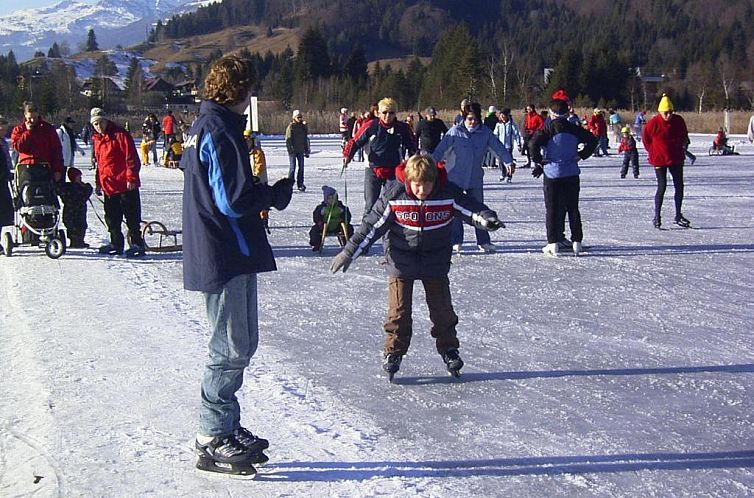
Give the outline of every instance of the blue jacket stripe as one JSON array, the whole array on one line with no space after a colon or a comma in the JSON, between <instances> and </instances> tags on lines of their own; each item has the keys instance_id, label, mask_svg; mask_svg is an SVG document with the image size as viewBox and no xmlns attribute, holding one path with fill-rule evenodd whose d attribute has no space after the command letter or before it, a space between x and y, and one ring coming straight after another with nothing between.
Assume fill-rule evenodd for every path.
<instances>
[{"instance_id":1,"label":"blue jacket stripe","mask_svg":"<svg viewBox=\"0 0 754 498\"><path fill-rule=\"evenodd\" d=\"M215 203L220 211L229 218L229 223L236 237L240 252L245 256L250 256L250 251L249 246L245 239L237 221L240 215L231 208L229 202L222 174L222 170L215 146L210 133L206 133L202 139L200 150L200 157L202 162L208 164L208 179Z\"/></svg>"},{"instance_id":2,"label":"blue jacket stripe","mask_svg":"<svg viewBox=\"0 0 754 498\"><path fill-rule=\"evenodd\" d=\"M240 214L236 213L230 206L222 174L222 170L215 146L210 133L206 133L203 137L200 147L200 161L208 165L208 177L210 188L212 189L213 197L218 208L224 215L233 218L239 218Z\"/></svg>"}]
</instances>

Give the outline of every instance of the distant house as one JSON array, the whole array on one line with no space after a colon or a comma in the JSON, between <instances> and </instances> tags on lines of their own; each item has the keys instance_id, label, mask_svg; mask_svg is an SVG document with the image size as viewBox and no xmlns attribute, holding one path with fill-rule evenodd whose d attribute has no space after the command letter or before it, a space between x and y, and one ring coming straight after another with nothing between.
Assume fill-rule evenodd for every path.
<instances>
[{"instance_id":1,"label":"distant house","mask_svg":"<svg viewBox=\"0 0 754 498\"><path fill-rule=\"evenodd\" d=\"M87 97L90 98L96 90L103 89L105 94L114 97L119 97L123 95L123 91L111 77L106 76L104 77L88 78L83 82L81 93Z\"/></svg>"},{"instance_id":2,"label":"distant house","mask_svg":"<svg viewBox=\"0 0 754 498\"><path fill-rule=\"evenodd\" d=\"M150 79L145 82L144 89L145 92L152 92L167 96L173 93L174 87L172 84L160 77L155 77L157 78Z\"/></svg>"}]
</instances>

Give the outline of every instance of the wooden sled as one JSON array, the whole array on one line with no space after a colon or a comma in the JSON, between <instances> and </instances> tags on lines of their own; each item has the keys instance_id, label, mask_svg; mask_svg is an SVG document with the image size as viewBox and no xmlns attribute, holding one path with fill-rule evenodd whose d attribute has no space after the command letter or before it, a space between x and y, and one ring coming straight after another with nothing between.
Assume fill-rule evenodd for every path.
<instances>
[{"instance_id":1,"label":"wooden sled","mask_svg":"<svg viewBox=\"0 0 754 498\"><path fill-rule=\"evenodd\" d=\"M346 222L341 222L340 225L339 230L332 232L328 232L327 230L323 230L321 242L318 253L319 252L321 255L325 244L325 241L328 236L336 236L338 243L341 248L345 246L345 245L348 240L348 231Z\"/></svg>"},{"instance_id":2,"label":"wooden sled","mask_svg":"<svg viewBox=\"0 0 754 498\"><path fill-rule=\"evenodd\" d=\"M163 223L156 221L142 222L142 229L141 231L144 244L146 250L152 252L170 252L182 250L182 244L179 243L178 236L182 235L182 230L168 230Z\"/></svg>"}]
</instances>

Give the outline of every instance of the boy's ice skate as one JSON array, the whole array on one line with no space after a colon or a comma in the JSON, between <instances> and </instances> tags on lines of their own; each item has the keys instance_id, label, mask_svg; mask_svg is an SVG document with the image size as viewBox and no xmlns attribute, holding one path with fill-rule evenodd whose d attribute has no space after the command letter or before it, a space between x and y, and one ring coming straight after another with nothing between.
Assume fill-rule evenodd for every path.
<instances>
[{"instance_id":1,"label":"boy's ice skate","mask_svg":"<svg viewBox=\"0 0 754 498\"><path fill-rule=\"evenodd\" d=\"M210 438L197 435L195 446L198 456L196 468L200 470L253 478L256 473L256 469L252 464L253 454L249 453L248 449L240 443L234 435Z\"/></svg>"},{"instance_id":2,"label":"boy's ice skate","mask_svg":"<svg viewBox=\"0 0 754 498\"><path fill-rule=\"evenodd\" d=\"M389 376L389 381L393 382L394 375L399 371L401 362L403 356L399 353L389 353L385 354L383 362L383 369Z\"/></svg>"},{"instance_id":3,"label":"boy's ice skate","mask_svg":"<svg viewBox=\"0 0 754 498\"><path fill-rule=\"evenodd\" d=\"M446 365L447 370L452 376L456 377L460 377L460 371L464 364L463 360L460 357L459 353L457 349L451 349L441 354L442 358Z\"/></svg>"},{"instance_id":4,"label":"boy's ice skate","mask_svg":"<svg viewBox=\"0 0 754 498\"><path fill-rule=\"evenodd\" d=\"M132 258L141 257L145 255L145 249L140 245L136 244L127 249L124 254L128 258Z\"/></svg>"}]
</instances>

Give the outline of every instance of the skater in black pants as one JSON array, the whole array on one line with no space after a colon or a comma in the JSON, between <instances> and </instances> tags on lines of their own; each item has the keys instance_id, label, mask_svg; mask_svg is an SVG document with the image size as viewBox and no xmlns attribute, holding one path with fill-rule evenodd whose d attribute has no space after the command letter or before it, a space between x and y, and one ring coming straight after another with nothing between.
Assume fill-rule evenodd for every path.
<instances>
[{"instance_id":1,"label":"skater in black pants","mask_svg":"<svg viewBox=\"0 0 754 498\"><path fill-rule=\"evenodd\" d=\"M657 180L657 190L655 196L654 226L659 229L661 225L661 210L667 185L667 175L668 169L673 178L675 209L675 223L684 228L690 228L690 221L684 217L681 210L684 195L683 168L685 153L685 147L689 142L687 127L682 117L674 113L673 104L668 95L663 95L658 108L659 114L652 118L643 129L642 139L649 155L648 160L650 164L654 166Z\"/></svg>"},{"instance_id":2,"label":"skater in black pants","mask_svg":"<svg viewBox=\"0 0 754 498\"><path fill-rule=\"evenodd\" d=\"M529 152L533 161L536 165L531 174L536 178L544 174L543 188L546 211L547 244L542 249L546 255L557 256L560 251L559 243L563 236L565 217L567 213L569 220L573 252L577 257L582 249L583 235L580 212L578 207L580 186L578 161L587 159L595 150L598 144L597 138L585 129L566 120L569 114L568 103L564 100L554 98L550 104L551 121L534 134L529 145ZM578 149L580 144L584 144L583 150ZM541 152L544 148L545 153L544 158Z\"/></svg>"}]
</instances>

